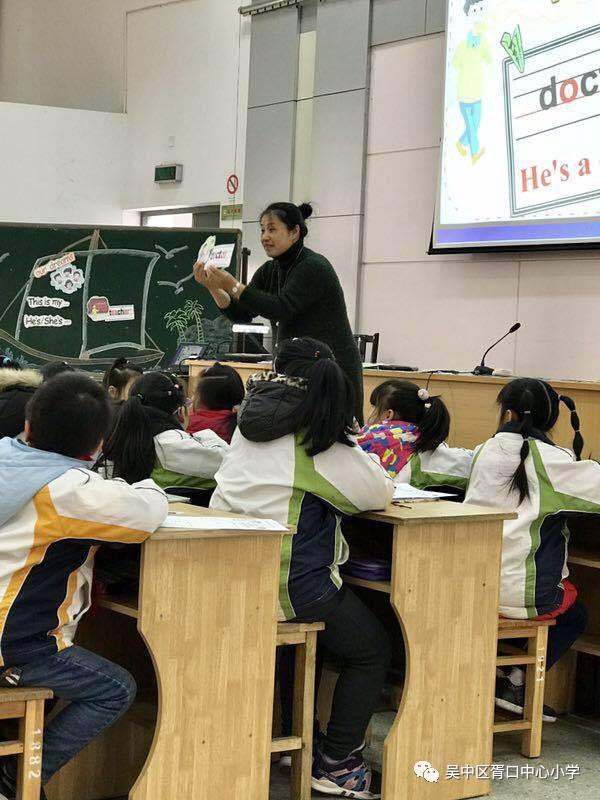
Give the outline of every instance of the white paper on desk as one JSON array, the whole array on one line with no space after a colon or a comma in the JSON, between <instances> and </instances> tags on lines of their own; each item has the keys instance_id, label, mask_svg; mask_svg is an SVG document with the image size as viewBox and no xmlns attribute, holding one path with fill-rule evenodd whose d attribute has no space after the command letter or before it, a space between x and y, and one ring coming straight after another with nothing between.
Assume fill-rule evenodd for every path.
<instances>
[{"instance_id":1,"label":"white paper on desk","mask_svg":"<svg viewBox=\"0 0 600 800\"><path fill-rule=\"evenodd\" d=\"M170 494L166 492L167 499L169 503L181 503L186 504L190 503L190 498Z\"/></svg>"},{"instance_id":2,"label":"white paper on desk","mask_svg":"<svg viewBox=\"0 0 600 800\"><path fill-rule=\"evenodd\" d=\"M420 490L406 483L395 483L395 490L392 502L403 501L429 501L453 496L449 493L433 492Z\"/></svg>"},{"instance_id":3,"label":"white paper on desk","mask_svg":"<svg viewBox=\"0 0 600 800\"><path fill-rule=\"evenodd\" d=\"M241 530L264 531L287 531L287 528L274 520L264 519L190 516L170 514L161 527L166 528L190 530Z\"/></svg>"}]
</instances>

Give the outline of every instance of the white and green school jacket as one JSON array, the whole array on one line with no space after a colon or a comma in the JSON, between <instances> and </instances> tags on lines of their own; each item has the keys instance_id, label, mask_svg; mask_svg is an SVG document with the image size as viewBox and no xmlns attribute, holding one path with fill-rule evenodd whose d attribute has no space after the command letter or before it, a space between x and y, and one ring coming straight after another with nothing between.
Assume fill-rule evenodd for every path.
<instances>
[{"instance_id":1,"label":"white and green school jacket","mask_svg":"<svg viewBox=\"0 0 600 800\"><path fill-rule=\"evenodd\" d=\"M466 490L473 461L473 451L461 448L450 448L446 443L442 443L433 451L412 454L407 463L397 476L396 481L400 483L406 483L423 490L444 487L454 487L459 489Z\"/></svg>"},{"instance_id":2,"label":"white and green school jacket","mask_svg":"<svg viewBox=\"0 0 600 800\"><path fill-rule=\"evenodd\" d=\"M170 429L153 436L157 461L151 477L163 489L179 487L184 488L210 489L215 487L215 474L221 464L225 454L229 451L229 445L212 430L202 430L192 435L180 429Z\"/></svg>"},{"instance_id":3,"label":"white and green school jacket","mask_svg":"<svg viewBox=\"0 0 600 800\"><path fill-rule=\"evenodd\" d=\"M391 502L395 485L376 457L367 454L358 446L352 447L336 443L326 451L312 457L308 456L297 435L287 434L271 441L255 442L245 439L238 428L234 434L229 451L216 475L217 486L210 503L211 508L274 519L283 524L296 526L297 534L284 536L280 572L279 620L291 620L308 606L331 599L342 585L339 568L348 559L348 548L341 531L341 517L368 510L383 509Z\"/></svg>"},{"instance_id":4,"label":"white and green school jacket","mask_svg":"<svg viewBox=\"0 0 600 800\"><path fill-rule=\"evenodd\" d=\"M593 461L576 462L572 452L556 446L541 433L530 439L530 452L525 463L530 495L520 506L518 493L510 490L510 483L519 463L523 439L520 433L512 432L510 423L491 439L477 447L465 502L517 512L517 519L504 521L500 597L500 614L510 618L526 619L553 613L562 606L565 592L561 582L568 577L567 556L569 533L567 525L569 512L600 513L600 465Z\"/></svg>"}]
</instances>

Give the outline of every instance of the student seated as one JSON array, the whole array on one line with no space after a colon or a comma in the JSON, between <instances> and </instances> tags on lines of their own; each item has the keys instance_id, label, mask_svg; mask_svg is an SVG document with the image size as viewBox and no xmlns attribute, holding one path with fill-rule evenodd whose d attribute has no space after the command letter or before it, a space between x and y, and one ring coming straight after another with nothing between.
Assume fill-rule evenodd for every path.
<instances>
[{"instance_id":1,"label":"student seated","mask_svg":"<svg viewBox=\"0 0 600 800\"><path fill-rule=\"evenodd\" d=\"M57 376L66 372L72 372L76 371L74 366L65 361L53 361L41 367L40 370L42 376L43 382L45 382Z\"/></svg>"},{"instance_id":2,"label":"student seated","mask_svg":"<svg viewBox=\"0 0 600 800\"><path fill-rule=\"evenodd\" d=\"M105 373L103 379L103 384L114 404L119 405L128 398L132 384L139 378L143 371L140 367L130 362L124 357L119 357L114 361L112 365Z\"/></svg>"},{"instance_id":3,"label":"student seated","mask_svg":"<svg viewBox=\"0 0 600 800\"><path fill-rule=\"evenodd\" d=\"M402 483L409 483L419 489L446 489L465 492L472 462L473 451L457 448L450 448L446 443L450 427L450 415L441 397L429 395L429 391L408 380L391 379L381 384L372 391L370 402L375 407L368 424L359 434L358 441L362 448L377 455L391 476Z\"/></svg>"},{"instance_id":4,"label":"student seated","mask_svg":"<svg viewBox=\"0 0 600 800\"><path fill-rule=\"evenodd\" d=\"M17 363L9 360L1 356L2 360L0 364L0 438L17 436L23 432L25 423L25 408L42 381L40 373L32 369L21 369ZM9 365L4 368L2 364Z\"/></svg>"},{"instance_id":5,"label":"student seated","mask_svg":"<svg viewBox=\"0 0 600 800\"><path fill-rule=\"evenodd\" d=\"M123 669L101 657L72 644L80 617L89 609L94 549L100 542L142 543L164 520L169 510L166 496L151 479L130 486L122 480L105 480L88 469L109 427L112 413L109 399L101 385L79 372L56 377L39 388L28 407L24 441L4 438L0 442L0 615L3 624L0 631L1 685L12 687L46 686L69 704L45 727L41 781L45 783L94 738L120 718L133 701L136 689L133 678ZM16 764L3 760L0 770L0 796L15 798Z\"/></svg>"},{"instance_id":6,"label":"student seated","mask_svg":"<svg viewBox=\"0 0 600 800\"><path fill-rule=\"evenodd\" d=\"M327 733L313 763L313 788L328 794L368 799L380 797L380 778L365 762L361 752L367 727L380 696L390 659L390 646L385 628L354 593L342 585L339 568L348 558L348 549L340 528L341 515L386 507L393 495L394 484L376 459L362 451L351 434L353 419L353 389L326 344L307 338L284 341L275 362L276 373L262 373L250 379L229 454L216 475L217 487L210 504L212 508L270 518L296 527L297 533L283 539L278 619L302 622L325 621L325 630L319 634L320 645L334 655L341 668Z\"/></svg>"},{"instance_id":7,"label":"student seated","mask_svg":"<svg viewBox=\"0 0 600 800\"><path fill-rule=\"evenodd\" d=\"M192 435L183 429L186 397L181 385L174 376L158 372L148 372L138 378L132 386L129 399L121 405L112 430L103 449L100 465L107 467L107 473L122 478L131 483L151 476L159 486L176 494L184 494L200 504L208 503L210 493L215 485L214 476L230 446L211 430L204 430Z\"/></svg>"},{"instance_id":8,"label":"student seated","mask_svg":"<svg viewBox=\"0 0 600 800\"><path fill-rule=\"evenodd\" d=\"M577 590L568 579L567 554L569 512L600 513L600 465L594 461L580 460L583 444L574 402L569 397L561 396L547 383L541 380L522 378L511 381L499 392L498 401L501 411L500 426L495 436L477 448L466 496L466 502L518 512L517 519L504 521L500 599L500 614L505 617L519 619L555 619L556 625L549 628L546 670L550 669L584 631L587 619L586 609L577 598ZM524 674L516 666L507 676L497 679L497 705L522 714L524 698ZM561 401L569 409L574 432L573 453L554 444L548 435L558 419ZM551 709L545 709L544 720L551 721L556 718Z\"/></svg>"},{"instance_id":9,"label":"student seated","mask_svg":"<svg viewBox=\"0 0 600 800\"><path fill-rule=\"evenodd\" d=\"M192 433L208 429L215 431L223 440L229 443L237 424L237 413L245 395L244 384L238 372L230 366L217 363L204 370L197 384L187 430Z\"/></svg>"}]
</instances>

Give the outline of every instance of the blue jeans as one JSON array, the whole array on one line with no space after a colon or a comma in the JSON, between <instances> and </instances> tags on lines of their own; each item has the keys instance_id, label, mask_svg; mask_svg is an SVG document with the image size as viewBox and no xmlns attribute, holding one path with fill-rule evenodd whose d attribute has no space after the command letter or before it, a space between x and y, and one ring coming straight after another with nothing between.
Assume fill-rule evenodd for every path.
<instances>
[{"instance_id":1,"label":"blue jeans","mask_svg":"<svg viewBox=\"0 0 600 800\"><path fill-rule=\"evenodd\" d=\"M481 123L482 107L482 102L478 101L474 103L460 103L460 108L465 124L465 131L459 140L464 147L469 147L472 156L478 155L480 149L479 138L479 128Z\"/></svg>"},{"instance_id":2,"label":"blue jeans","mask_svg":"<svg viewBox=\"0 0 600 800\"><path fill-rule=\"evenodd\" d=\"M46 782L91 741L120 718L132 704L136 694L136 685L134 679L126 670L107 660L78 646L72 646L57 654L22 666L19 687L36 686L52 689L56 697L70 702L47 726L44 733L42 773L42 783Z\"/></svg>"}]
</instances>

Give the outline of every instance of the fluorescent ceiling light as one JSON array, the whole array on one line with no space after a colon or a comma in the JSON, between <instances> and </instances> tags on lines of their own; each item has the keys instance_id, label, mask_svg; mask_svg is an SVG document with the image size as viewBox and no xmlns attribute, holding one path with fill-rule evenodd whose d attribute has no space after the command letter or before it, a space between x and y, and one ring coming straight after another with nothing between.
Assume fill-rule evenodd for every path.
<instances>
[{"instance_id":1,"label":"fluorescent ceiling light","mask_svg":"<svg viewBox=\"0 0 600 800\"><path fill-rule=\"evenodd\" d=\"M264 0L261 2L255 2L247 6L243 6L238 9L239 13L244 16L253 15L271 11L290 6L297 6L302 4L303 0Z\"/></svg>"}]
</instances>

